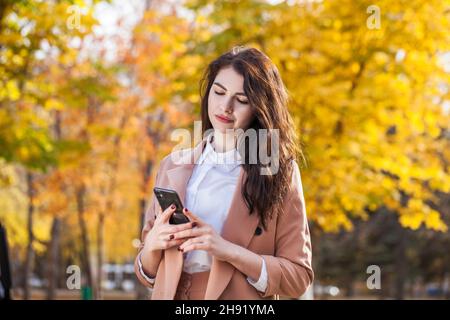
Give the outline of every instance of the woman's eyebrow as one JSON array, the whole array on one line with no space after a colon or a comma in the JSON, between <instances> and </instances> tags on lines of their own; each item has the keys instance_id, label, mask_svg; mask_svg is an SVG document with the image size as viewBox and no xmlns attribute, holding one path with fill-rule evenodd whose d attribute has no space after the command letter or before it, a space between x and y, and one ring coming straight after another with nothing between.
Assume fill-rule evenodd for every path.
<instances>
[{"instance_id":1,"label":"woman's eyebrow","mask_svg":"<svg viewBox=\"0 0 450 320\"><path fill-rule=\"evenodd\" d=\"M218 82L216 82L212 83L220 87L226 91L227 91L226 87L221 84ZM241 92L237 92L239 93L236 93L236 95L239 95L246 96L245 93Z\"/></svg>"}]
</instances>

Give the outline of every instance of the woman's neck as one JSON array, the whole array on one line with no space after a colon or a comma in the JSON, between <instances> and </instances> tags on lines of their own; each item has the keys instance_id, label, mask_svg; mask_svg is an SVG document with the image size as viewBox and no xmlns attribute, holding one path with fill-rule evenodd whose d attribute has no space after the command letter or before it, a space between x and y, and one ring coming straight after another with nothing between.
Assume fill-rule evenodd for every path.
<instances>
[{"instance_id":1,"label":"woman's neck","mask_svg":"<svg viewBox=\"0 0 450 320\"><path fill-rule=\"evenodd\" d=\"M221 130L214 130L214 139L212 143L215 151L219 153L221 153L229 151L235 148L235 136L233 132L231 131L225 133L220 131Z\"/></svg>"}]
</instances>

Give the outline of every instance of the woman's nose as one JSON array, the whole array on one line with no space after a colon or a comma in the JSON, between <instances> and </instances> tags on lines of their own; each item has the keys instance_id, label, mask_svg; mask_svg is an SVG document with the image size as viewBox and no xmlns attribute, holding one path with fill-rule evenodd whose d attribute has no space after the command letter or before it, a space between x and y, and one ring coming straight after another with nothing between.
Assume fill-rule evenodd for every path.
<instances>
[{"instance_id":1,"label":"woman's nose","mask_svg":"<svg viewBox=\"0 0 450 320\"><path fill-rule=\"evenodd\" d=\"M232 113L233 111L233 97L230 97L226 102L223 108L224 112L227 113Z\"/></svg>"}]
</instances>

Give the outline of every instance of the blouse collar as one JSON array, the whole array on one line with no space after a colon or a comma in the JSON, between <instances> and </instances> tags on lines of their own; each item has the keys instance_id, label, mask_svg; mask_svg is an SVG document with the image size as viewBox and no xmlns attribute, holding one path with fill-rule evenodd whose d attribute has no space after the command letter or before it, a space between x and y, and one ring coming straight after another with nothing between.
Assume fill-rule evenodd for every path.
<instances>
[{"instance_id":1,"label":"blouse collar","mask_svg":"<svg viewBox=\"0 0 450 320\"><path fill-rule=\"evenodd\" d=\"M207 138L206 145L201 157L199 161L199 164L221 165L221 167L227 167L230 171L241 164L241 157L237 149L235 148L226 152L216 152L212 143L214 138L214 133L211 133Z\"/></svg>"}]
</instances>

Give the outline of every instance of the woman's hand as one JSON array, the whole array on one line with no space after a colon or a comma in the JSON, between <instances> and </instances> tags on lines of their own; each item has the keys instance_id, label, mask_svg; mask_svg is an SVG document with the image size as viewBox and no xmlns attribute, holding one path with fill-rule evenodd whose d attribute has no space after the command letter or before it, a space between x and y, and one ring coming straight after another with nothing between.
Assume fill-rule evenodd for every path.
<instances>
[{"instance_id":1,"label":"woman's hand","mask_svg":"<svg viewBox=\"0 0 450 320\"><path fill-rule=\"evenodd\" d=\"M154 223L153 227L148 233L145 240L144 249L147 251L153 251L164 250L170 248L174 246L178 246L183 243L187 239L175 239L175 234L179 232L186 231L192 229L194 223L190 222L186 223L177 225L169 224L169 219L176 209L175 205L173 205L157 216Z\"/></svg>"},{"instance_id":2,"label":"woman's hand","mask_svg":"<svg viewBox=\"0 0 450 320\"><path fill-rule=\"evenodd\" d=\"M232 243L224 239L216 232L212 226L206 223L187 209L184 207L183 212L197 227L180 231L174 234L174 240L185 240L185 242L180 245L179 250L183 252L187 252L193 250L204 250L219 260L230 260L232 257L235 250L235 245Z\"/></svg>"}]
</instances>

